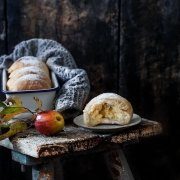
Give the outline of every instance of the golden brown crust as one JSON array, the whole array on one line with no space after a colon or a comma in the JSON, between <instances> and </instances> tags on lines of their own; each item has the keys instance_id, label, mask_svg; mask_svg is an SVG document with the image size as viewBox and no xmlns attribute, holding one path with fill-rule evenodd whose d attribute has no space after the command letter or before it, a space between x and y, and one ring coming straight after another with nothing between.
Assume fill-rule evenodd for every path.
<instances>
[{"instance_id":1,"label":"golden brown crust","mask_svg":"<svg viewBox=\"0 0 180 180\"><path fill-rule=\"evenodd\" d=\"M16 91L21 90L31 90L31 89L30 88L30 87L34 88L32 90L35 90L35 88L38 89L40 89L41 85L37 85L37 83L42 81L45 82L46 82L47 86L41 87L44 89L50 88L51 87L51 83L50 79L44 76L41 76L36 74L36 77L38 78L34 78L35 76L35 74L31 75L32 74L28 74L23 76L22 76L17 79L12 78L7 81L7 85L8 89L9 90L13 91L12 90L16 89ZM32 79L25 79L29 77L32 77ZM30 85L27 84L29 83ZM34 85L32 84L35 83ZM17 86L19 87L16 87Z\"/></svg>"},{"instance_id":2,"label":"golden brown crust","mask_svg":"<svg viewBox=\"0 0 180 180\"><path fill-rule=\"evenodd\" d=\"M29 74L31 75L25 75L21 77L17 80L15 81L11 81L11 78L8 82L7 85L9 90L12 91L29 90L34 90L45 89L49 89L51 86L48 82L46 78L38 76L34 74Z\"/></svg>"},{"instance_id":3,"label":"golden brown crust","mask_svg":"<svg viewBox=\"0 0 180 180\"><path fill-rule=\"evenodd\" d=\"M51 80L48 74L47 76L46 74L39 71L39 72L26 71L22 73L17 73L13 75L11 75L13 72L10 74L11 76L7 82L7 85L8 87L12 85L11 84L20 78L26 75L32 74L40 76L41 79L43 79L48 82L48 84L52 85L51 84ZM16 72L20 70L15 70L17 71L13 71Z\"/></svg>"},{"instance_id":4,"label":"golden brown crust","mask_svg":"<svg viewBox=\"0 0 180 180\"><path fill-rule=\"evenodd\" d=\"M47 65L42 61L38 60L38 58L29 56L24 56L26 57L23 57L14 62L8 70L8 73L11 73L16 70L19 69L30 66L40 67L42 69L48 74L49 74L49 71Z\"/></svg>"},{"instance_id":5,"label":"golden brown crust","mask_svg":"<svg viewBox=\"0 0 180 180\"><path fill-rule=\"evenodd\" d=\"M49 77L49 73L48 75L41 67L31 66L26 66L28 67L24 67L19 69L14 70L13 72L9 74L9 78L11 79L12 78L18 78L24 75L31 74L38 74Z\"/></svg>"},{"instance_id":6,"label":"golden brown crust","mask_svg":"<svg viewBox=\"0 0 180 180\"><path fill-rule=\"evenodd\" d=\"M49 70L46 64L40 60L38 60L38 58L30 56L27 56L23 57L14 62L8 70L9 74L9 79L7 82L7 86L8 90L13 91L28 90L32 90L47 89L51 88L51 79L49 75Z\"/></svg>"}]
</instances>

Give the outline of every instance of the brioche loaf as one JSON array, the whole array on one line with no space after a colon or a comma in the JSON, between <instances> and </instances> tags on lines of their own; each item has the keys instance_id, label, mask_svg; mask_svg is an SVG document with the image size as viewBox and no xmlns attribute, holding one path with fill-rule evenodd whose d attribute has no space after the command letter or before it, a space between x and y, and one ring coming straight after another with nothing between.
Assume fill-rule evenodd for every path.
<instances>
[{"instance_id":1,"label":"brioche loaf","mask_svg":"<svg viewBox=\"0 0 180 180\"><path fill-rule=\"evenodd\" d=\"M15 81L12 82L12 81L8 84L7 85L10 91L28 90L47 89L51 87L47 80L45 79L47 78L44 78L36 74L29 74L25 75L21 77Z\"/></svg>"},{"instance_id":2,"label":"brioche loaf","mask_svg":"<svg viewBox=\"0 0 180 180\"><path fill-rule=\"evenodd\" d=\"M14 62L8 70L8 73L11 73L16 70L22 68L30 66L39 67L45 71L47 73L49 73L49 71L45 63L37 58L32 56L25 56L21 58Z\"/></svg>"},{"instance_id":3,"label":"brioche loaf","mask_svg":"<svg viewBox=\"0 0 180 180\"><path fill-rule=\"evenodd\" d=\"M83 113L84 123L89 126L95 126L99 124L115 124L124 125L129 123L132 117L133 113L133 109L130 102L124 98L114 93L104 93L92 99L86 106L83 111Z\"/></svg>"},{"instance_id":4,"label":"brioche loaf","mask_svg":"<svg viewBox=\"0 0 180 180\"><path fill-rule=\"evenodd\" d=\"M42 68L34 66L28 66L23 68L22 68L12 71L12 72L9 76L9 78L15 78L15 79L27 74L39 74L43 76L49 77L49 76Z\"/></svg>"},{"instance_id":5,"label":"brioche loaf","mask_svg":"<svg viewBox=\"0 0 180 180\"><path fill-rule=\"evenodd\" d=\"M44 76L42 76L38 74L27 74L23 76L22 76L19 78L15 80L16 79L9 79L7 83L7 86L10 91L27 90L43 89L47 89L51 87L51 83L50 83L49 79Z\"/></svg>"},{"instance_id":6,"label":"brioche loaf","mask_svg":"<svg viewBox=\"0 0 180 180\"><path fill-rule=\"evenodd\" d=\"M23 57L14 62L8 70L9 74L9 79L7 82L7 86L8 90L12 91L29 90L47 89L51 88L51 79L49 75L49 70L46 64L38 59L38 58L30 56L27 56Z\"/></svg>"}]
</instances>

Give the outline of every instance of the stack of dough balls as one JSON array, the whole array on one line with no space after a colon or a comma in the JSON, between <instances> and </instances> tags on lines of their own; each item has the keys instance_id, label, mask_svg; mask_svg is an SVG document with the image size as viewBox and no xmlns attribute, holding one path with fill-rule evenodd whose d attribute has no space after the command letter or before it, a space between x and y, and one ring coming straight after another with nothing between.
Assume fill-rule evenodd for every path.
<instances>
[{"instance_id":1,"label":"stack of dough balls","mask_svg":"<svg viewBox=\"0 0 180 180\"><path fill-rule=\"evenodd\" d=\"M8 70L9 76L9 78L7 82L7 87L9 91L15 91L28 90L32 90L47 89L51 88L51 81L49 73L49 70L46 64L41 60L35 57L31 56L24 56L13 63Z\"/></svg>"},{"instance_id":2,"label":"stack of dough balls","mask_svg":"<svg viewBox=\"0 0 180 180\"><path fill-rule=\"evenodd\" d=\"M126 99L122 97L117 94L113 93L104 93L94 98L88 103L83 111L83 115L84 123L89 126L95 126L99 124L115 124L124 125L129 124L133 115L133 109L131 103Z\"/></svg>"}]
</instances>

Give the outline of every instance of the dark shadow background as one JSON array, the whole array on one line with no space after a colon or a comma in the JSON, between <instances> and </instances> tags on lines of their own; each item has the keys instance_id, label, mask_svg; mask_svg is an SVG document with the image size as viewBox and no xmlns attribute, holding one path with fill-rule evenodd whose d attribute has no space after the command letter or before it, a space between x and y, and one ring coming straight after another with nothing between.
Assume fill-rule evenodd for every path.
<instances>
[{"instance_id":1,"label":"dark shadow background","mask_svg":"<svg viewBox=\"0 0 180 180\"><path fill-rule=\"evenodd\" d=\"M0 0L0 54L10 53L16 44L24 40L32 38L50 38L62 43L71 52L80 68L84 68L88 73L91 83L91 93L89 99L103 92L115 92L127 98L133 104L134 112L145 118L161 122L163 124L164 132L162 136L144 140L145 141L125 147L125 151L131 168L136 179L141 180L176 180L180 179L180 173L179 169L180 161L180 143L179 138L180 134L179 127L180 123L179 119L180 99L180 0L114 0L84 0L80 1L76 0L38 0L34 1L30 0ZM14 165L10 164L10 156L7 150L1 149L0 165L1 169L0 174L6 174L5 179L13 174L9 172L8 168L13 170ZM14 172L18 178L18 173Z\"/></svg>"}]
</instances>

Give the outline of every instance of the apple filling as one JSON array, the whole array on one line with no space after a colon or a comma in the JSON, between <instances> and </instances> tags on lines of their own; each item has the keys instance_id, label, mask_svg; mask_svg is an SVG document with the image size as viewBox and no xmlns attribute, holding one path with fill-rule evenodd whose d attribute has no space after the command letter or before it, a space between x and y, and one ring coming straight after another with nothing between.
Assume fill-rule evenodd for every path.
<instances>
[{"instance_id":1,"label":"apple filling","mask_svg":"<svg viewBox=\"0 0 180 180\"><path fill-rule=\"evenodd\" d=\"M89 115L90 119L92 123L92 125L94 124L98 124L102 123L107 124L119 124L119 120L124 122L129 116L127 112L126 113L127 107L122 103L116 104L116 105L112 103L113 104L103 103L95 106L91 111Z\"/></svg>"}]
</instances>

